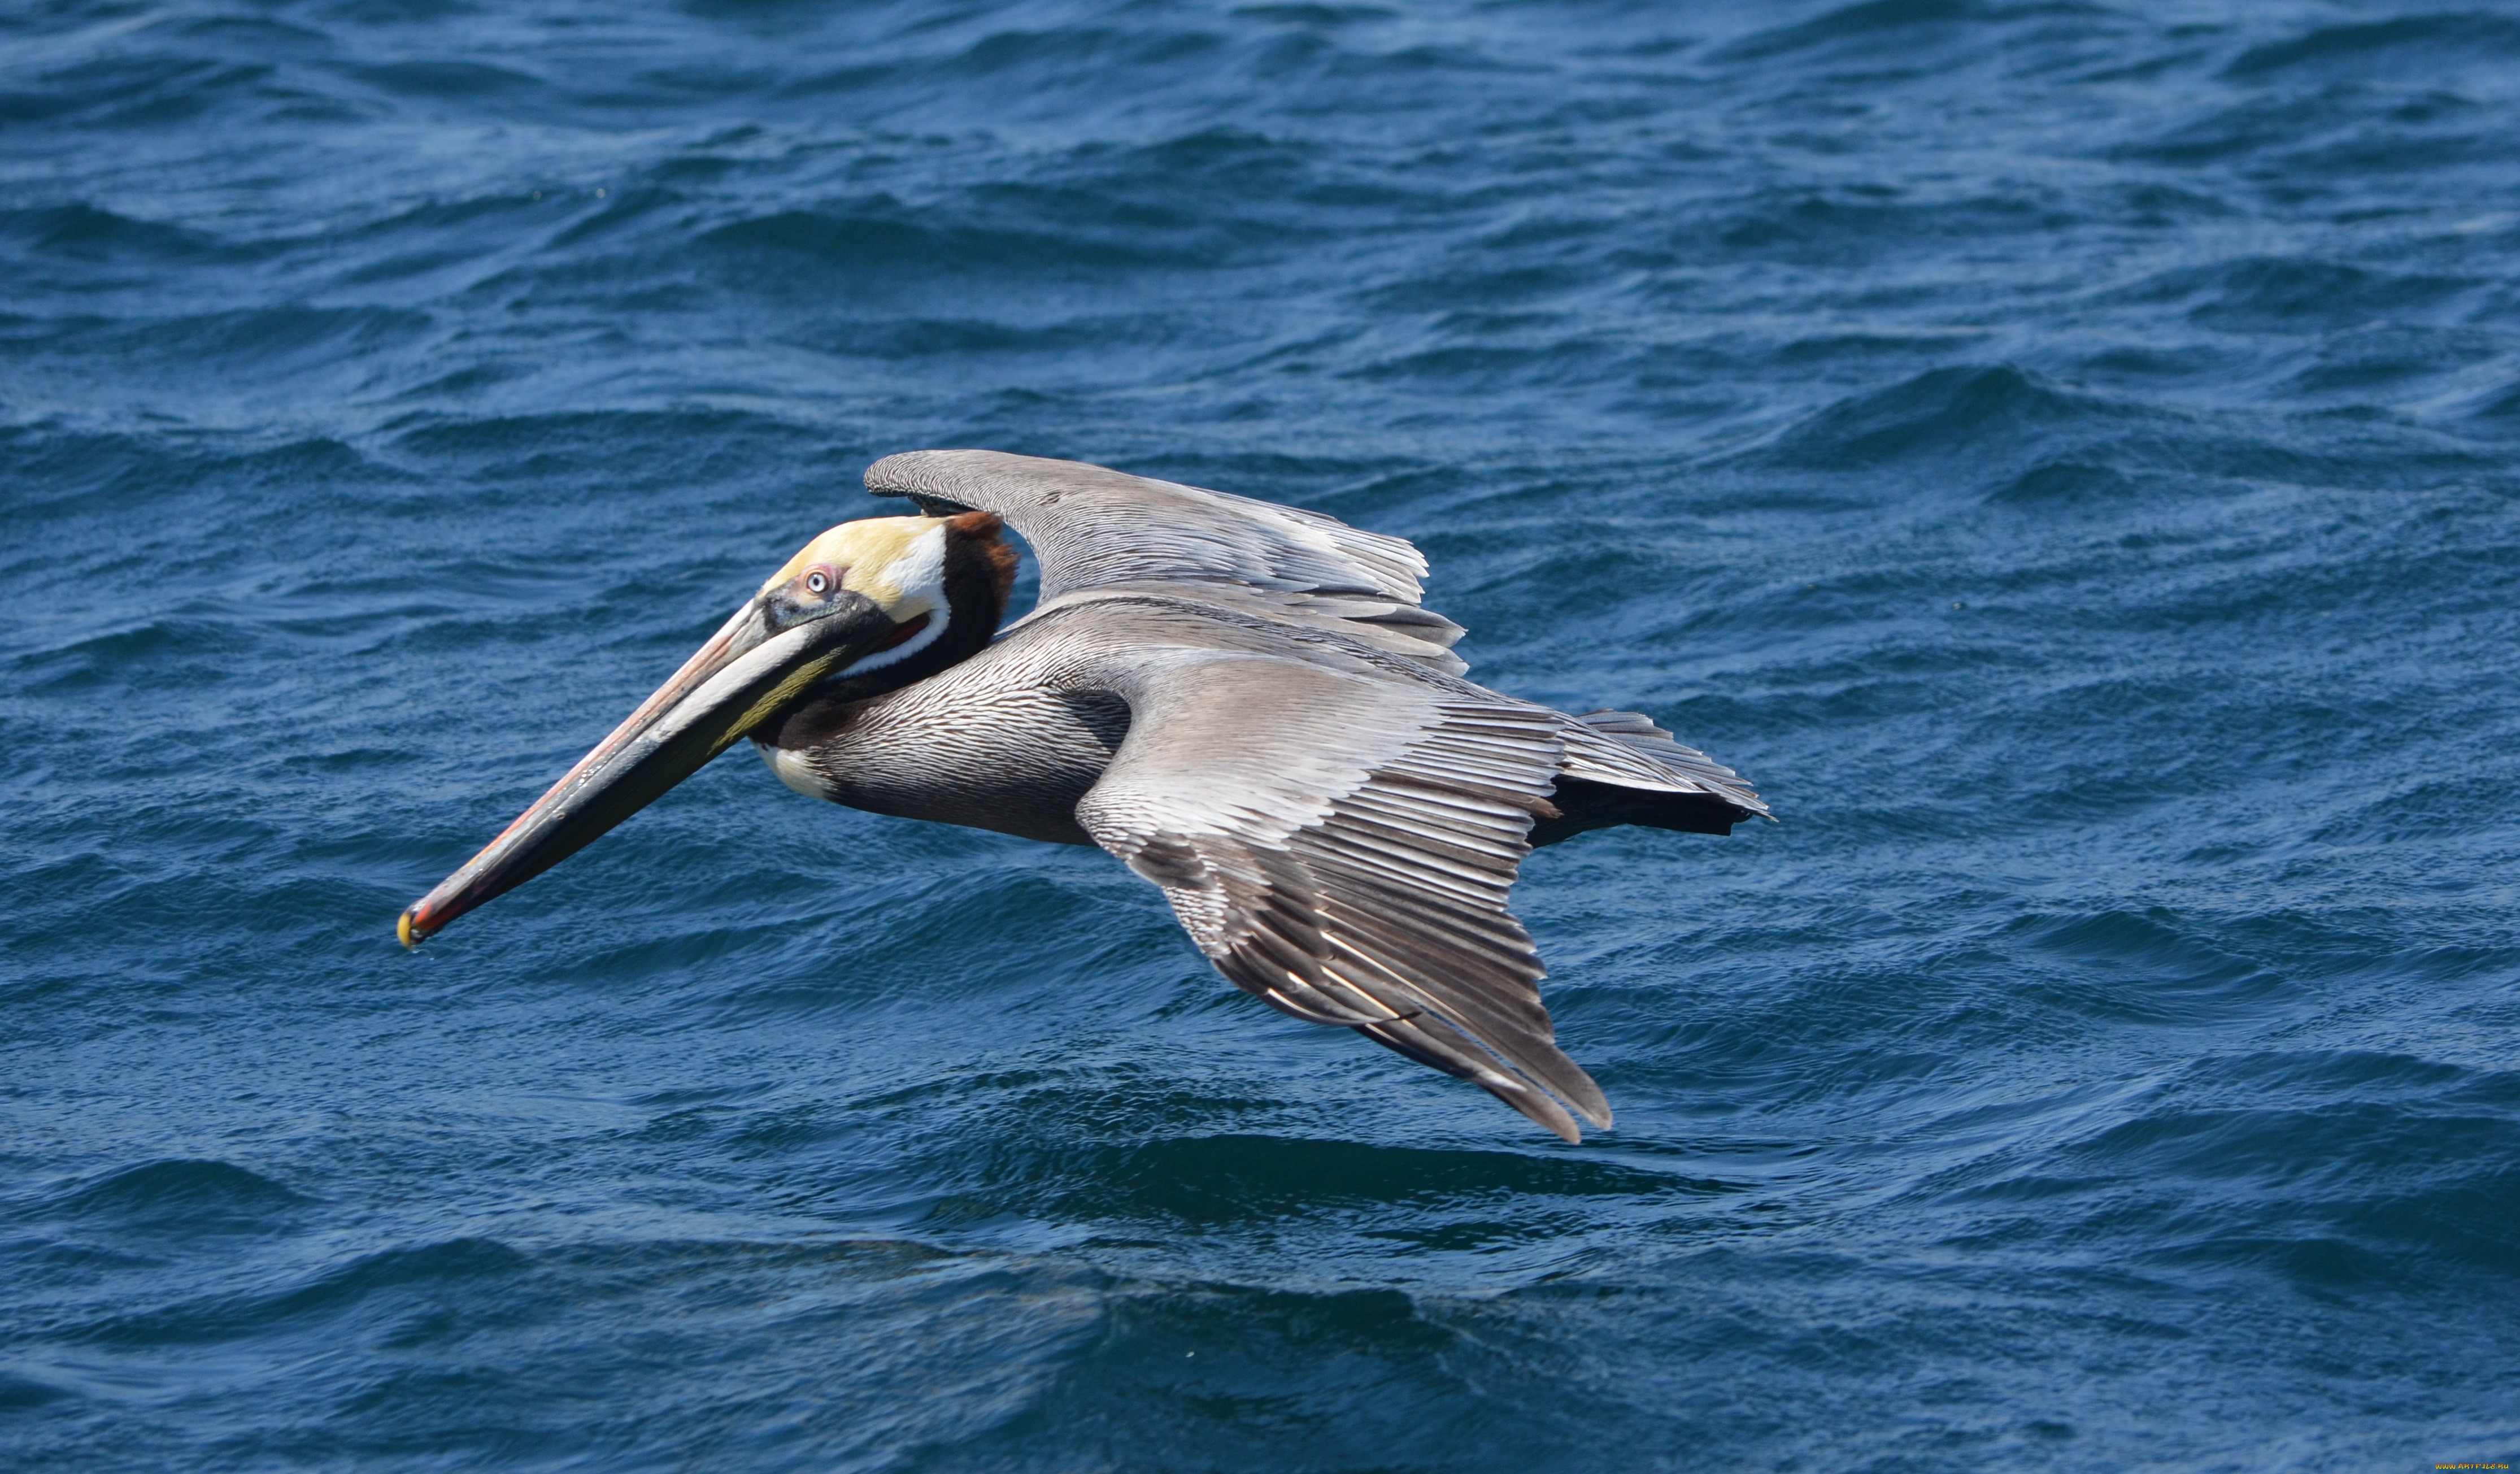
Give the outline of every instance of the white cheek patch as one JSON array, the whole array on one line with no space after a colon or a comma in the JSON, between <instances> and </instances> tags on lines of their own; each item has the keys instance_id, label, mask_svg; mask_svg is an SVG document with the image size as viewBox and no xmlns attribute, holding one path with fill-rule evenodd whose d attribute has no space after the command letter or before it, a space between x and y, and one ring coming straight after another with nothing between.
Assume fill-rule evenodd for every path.
<instances>
[{"instance_id":1,"label":"white cheek patch","mask_svg":"<svg viewBox=\"0 0 2520 1474\"><path fill-rule=\"evenodd\" d=\"M834 673L839 677L857 676L888 666L915 655L941 638L950 621L950 608L943 590L943 560L946 530L941 524L913 540L909 548L882 575L899 591L890 607L899 611L894 617L904 622L923 611L929 622L916 635L899 645L873 653Z\"/></svg>"},{"instance_id":2,"label":"white cheek patch","mask_svg":"<svg viewBox=\"0 0 2520 1474\"><path fill-rule=\"evenodd\" d=\"M863 582L852 569L843 586L873 597L896 619L904 622L918 613L943 604L943 567L945 529L941 522L906 542L897 555L868 567Z\"/></svg>"}]
</instances>

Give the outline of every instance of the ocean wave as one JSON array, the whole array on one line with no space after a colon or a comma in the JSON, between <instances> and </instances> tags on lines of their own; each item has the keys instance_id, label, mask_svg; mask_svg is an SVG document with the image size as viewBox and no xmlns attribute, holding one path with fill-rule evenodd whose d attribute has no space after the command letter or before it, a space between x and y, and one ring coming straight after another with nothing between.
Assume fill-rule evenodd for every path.
<instances>
[{"instance_id":1,"label":"ocean wave","mask_svg":"<svg viewBox=\"0 0 2520 1474\"><path fill-rule=\"evenodd\" d=\"M228 1162L196 1159L159 1161L130 1168L62 1194L40 1210L102 1231L153 1230L191 1233L263 1229L291 1224L294 1211L311 1201L279 1183Z\"/></svg>"},{"instance_id":2,"label":"ocean wave","mask_svg":"<svg viewBox=\"0 0 2520 1474\"><path fill-rule=\"evenodd\" d=\"M2452 12L2401 17L2377 22L2314 26L2300 35L2249 48L2226 66L2226 76L2254 77L2270 73L2343 70L2358 78L2368 78L2376 68L2436 67L2448 61L2454 65L2487 57L2520 55L2520 23L2490 12Z\"/></svg>"}]
</instances>

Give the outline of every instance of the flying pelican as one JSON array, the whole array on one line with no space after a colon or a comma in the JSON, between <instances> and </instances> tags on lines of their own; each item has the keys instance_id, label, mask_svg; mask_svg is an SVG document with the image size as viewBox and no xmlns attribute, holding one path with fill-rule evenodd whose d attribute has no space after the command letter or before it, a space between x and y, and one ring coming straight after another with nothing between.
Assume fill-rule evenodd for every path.
<instances>
[{"instance_id":1,"label":"flying pelican","mask_svg":"<svg viewBox=\"0 0 2520 1474\"><path fill-rule=\"evenodd\" d=\"M1632 712L1572 716L1470 684L1451 648L1462 628L1419 605L1425 561L1412 544L1301 510L1069 462L962 449L889 455L865 472L872 493L911 499L924 514L847 521L820 535L781 568L670 679L479 854L400 916L406 947L571 855L745 737L796 791L859 809L1106 849L1163 891L1192 940L1229 980L1295 1018L1349 1027L1413 1059L1471 1081L1571 1142L1581 1139L1572 1111L1606 1129L1612 1112L1596 1081L1558 1049L1537 987L1546 969L1506 899L1529 848L1611 825L1721 833L1768 807L1737 775ZM1038 606L999 633L1016 567L1009 523L1038 558Z\"/></svg>"}]
</instances>

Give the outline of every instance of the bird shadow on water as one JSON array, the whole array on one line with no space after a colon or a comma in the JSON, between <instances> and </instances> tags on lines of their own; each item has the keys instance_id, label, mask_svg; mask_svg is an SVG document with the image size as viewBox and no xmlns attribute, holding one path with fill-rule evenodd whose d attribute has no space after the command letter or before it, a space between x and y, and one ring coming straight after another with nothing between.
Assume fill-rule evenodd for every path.
<instances>
[{"instance_id":1,"label":"bird shadow on water","mask_svg":"<svg viewBox=\"0 0 2520 1474\"><path fill-rule=\"evenodd\" d=\"M1500 1248L1553 1239L1605 1200L1636 1207L1707 1198L1741 1190L1735 1184L1572 1155L1382 1144L1255 1134L1174 1136L1084 1145L960 1145L928 1154L921 1176L961 1181L929 1207L926 1222L936 1228L1011 1217L1087 1227L1100 1237L1138 1240L1150 1233L1222 1230L1295 1233L1339 1227L1426 1250Z\"/></svg>"}]
</instances>

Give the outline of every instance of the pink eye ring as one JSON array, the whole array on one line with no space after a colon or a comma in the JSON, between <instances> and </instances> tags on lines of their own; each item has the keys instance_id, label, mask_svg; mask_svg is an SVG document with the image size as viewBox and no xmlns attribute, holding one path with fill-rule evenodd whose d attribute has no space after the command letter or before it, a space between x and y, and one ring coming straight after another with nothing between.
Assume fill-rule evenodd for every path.
<instances>
[{"instance_id":1,"label":"pink eye ring","mask_svg":"<svg viewBox=\"0 0 2520 1474\"><path fill-rule=\"evenodd\" d=\"M816 565L804 575L803 582L807 591L816 596L828 596L840 585L840 573L828 565Z\"/></svg>"}]
</instances>

